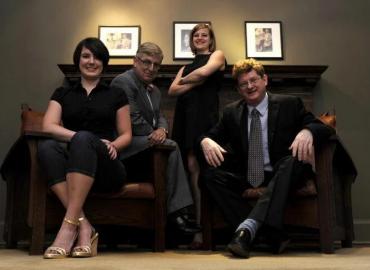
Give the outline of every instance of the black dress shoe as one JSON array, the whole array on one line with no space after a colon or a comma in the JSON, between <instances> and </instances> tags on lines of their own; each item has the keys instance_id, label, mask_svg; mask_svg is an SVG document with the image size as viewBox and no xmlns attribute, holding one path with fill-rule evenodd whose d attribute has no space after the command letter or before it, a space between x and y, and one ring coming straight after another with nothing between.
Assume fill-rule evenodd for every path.
<instances>
[{"instance_id":1,"label":"black dress shoe","mask_svg":"<svg viewBox=\"0 0 370 270\"><path fill-rule=\"evenodd\" d=\"M201 231L201 228L195 223L190 221L185 217L181 215L174 217L171 218L171 222L176 228L177 229L184 234L189 235L191 235Z\"/></svg>"},{"instance_id":2,"label":"black dress shoe","mask_svg":"<svg viewBox=\"0 0 370 270\"><path fill-rule=\"evenodd\" d=\"M228 244L227 249L235 256L245 258L249 258L249 253L251 245L251 239L250 232L246 229L240 229L234 233L234 235L230 243Z\"/></svg>"}]
</instances>

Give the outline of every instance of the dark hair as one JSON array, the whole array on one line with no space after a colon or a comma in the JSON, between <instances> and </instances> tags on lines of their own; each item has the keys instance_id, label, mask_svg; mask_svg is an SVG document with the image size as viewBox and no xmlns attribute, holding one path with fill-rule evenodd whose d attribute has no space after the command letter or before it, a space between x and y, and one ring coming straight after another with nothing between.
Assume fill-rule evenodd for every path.
<instances>
[{"instance_id":1,"label":"dark hair","mask_svg":"<svg viewBox=\"0 0 370 270\"><path fill-rule=\"evenodd\" d=\"M191 32L189 39L190 39L190 47L193 54L197 54L196 49L193 43L193 37L195 33L196 32L201 29L208 29L210 37L210 41L209 50L210 52L214 52L216 49L216 40L214 32L210 24L202 23L195 25Z\"/></svg>"},{"instance_id":2,"label":"dark hair","mask_svg":"<svg viewBox=\"0 0 370 270\"><path fill-rule=\"evenodd\" d=\"M109 60L109 52L105 45L104 44L100 39L93 37L89 37L80 41L76 47L73 56L73 62L78 69L80 60L82 48L84 47L90 50L93 55L103 63L103 67L105 68L108 64Z\"/></svg>"}]
</instances>

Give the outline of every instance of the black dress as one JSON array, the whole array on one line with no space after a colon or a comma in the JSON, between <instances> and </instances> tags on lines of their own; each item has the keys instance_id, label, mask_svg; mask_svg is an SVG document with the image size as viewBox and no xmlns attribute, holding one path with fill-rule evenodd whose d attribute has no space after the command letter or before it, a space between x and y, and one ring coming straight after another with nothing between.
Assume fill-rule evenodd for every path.
<instances>
[{"instance_id":1,"label":"black dress","mask_svg":"<svg viewBox=\"0 0 370 270\"><path fill-rule=\"evenodd\" d=\"M177 142L184 157L189 150L194 149L194 145L198 137L217 123L219 116L219 100L218 93L221 88L221 84L223 79L223 71L218 70L208 77L203 84L193 88L189 91L178 97L175 110L172 138ZM205 65L208 61L211 54L207 55L196 55L194 61L190 64L185 66L182 77L183 77L200 67Z\"/></svg>"}]
</instances>

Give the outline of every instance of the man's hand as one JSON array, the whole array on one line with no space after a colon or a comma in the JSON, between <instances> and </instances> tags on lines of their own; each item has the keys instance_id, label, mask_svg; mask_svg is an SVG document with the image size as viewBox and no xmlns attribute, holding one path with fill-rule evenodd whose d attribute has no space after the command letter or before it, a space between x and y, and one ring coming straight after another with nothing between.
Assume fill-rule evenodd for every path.
<instances>
[{"instance_id":1,"label":"man's hand","mask_svg":"<svg viewBox=\"0 0 370 270\"><path fill-rule=\"evenodd\" d=\"M313 137L311 131L307 129L303 129L298 133L293 142L289 148L292 152L293 157L297 156L299 161L304 161L309 162L313 154Z\"/></svg>"},{"instance_id":2,"label":"man's hand","mask_svg":"<svg viewBox=\"0 0 370 270\"><path fill-rule=\"evenodd\" d=\"M214 167L217 167L221 165L221 164L224 160L223 154L226 153L226 149L225 151L221 146L211 139L209 138L205 138L201 141L201 145L203 152L203 153L208 164Z\"/></svg>"},{"instance_id":3,"label":"man's hand","mask_svg":"<svg viewBox=\"0 0 370 270\"><path fill-rule=\"evenodd\" d=\"M163 144L167 136L165 129L161 128L159 128L155 130L148 136L149 141L151 145Z\"/></svg>"}]
</instances>

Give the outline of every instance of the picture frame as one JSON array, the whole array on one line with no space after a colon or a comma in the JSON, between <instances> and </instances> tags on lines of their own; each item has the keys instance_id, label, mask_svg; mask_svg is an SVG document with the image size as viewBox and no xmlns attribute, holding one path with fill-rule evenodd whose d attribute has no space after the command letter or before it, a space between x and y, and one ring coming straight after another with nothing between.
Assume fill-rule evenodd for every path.
<instances>
[{"instance_id":1,"label":"picture frame","mask_svg":"<svg viewBox=\"0 0 370 270\"><path fill-rule=\"evenodd\" d=\"M246 21L245 24L246 50L246 54L247 58L263 59L276 60L283 59L283 51L282 28L282 23L279 21Z\"/></svg>"},{"instance_id":2,"label":"picture frame","mask_svg":"<svg viewBox=\"0 0 370 270\"><path fill-rule=\"evenodd\" d=\"M194 58L194 55L191 50L190 45L190 35L191 31L194 27L195 26L200 23L203 23L211 25L210 21L177 21L173 22L173 60L190 60Z\"/></svg>"},{"instance_id":3,"label":"picture frame","mask_svg":"<svg viewBox=\"0 0 370 270\"><path fill-rule=\"evenodd\" d=\"M105 44L108 49L111 58L131 58L135 56L138 48L140 44L141 36L141 28L138 24L133 26L99 26L99 39Z\"/></svg>"}]
</instances>

